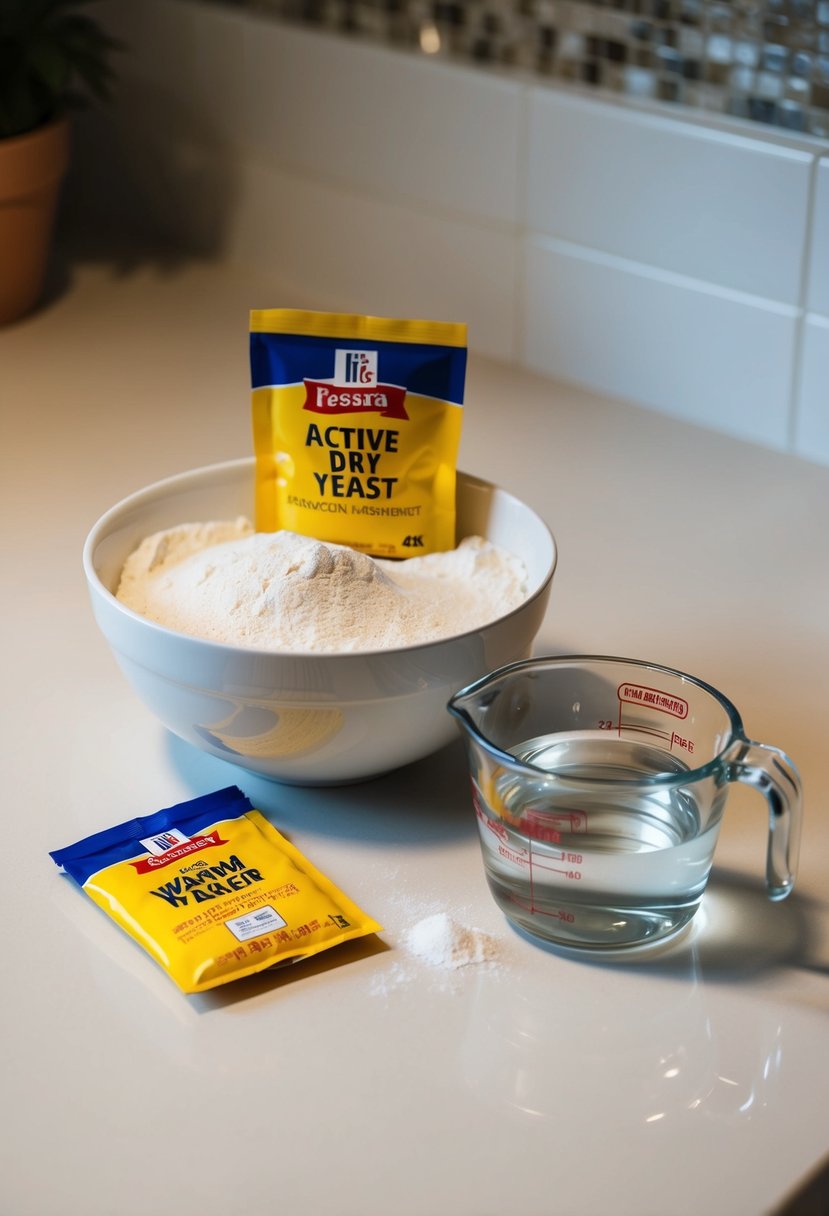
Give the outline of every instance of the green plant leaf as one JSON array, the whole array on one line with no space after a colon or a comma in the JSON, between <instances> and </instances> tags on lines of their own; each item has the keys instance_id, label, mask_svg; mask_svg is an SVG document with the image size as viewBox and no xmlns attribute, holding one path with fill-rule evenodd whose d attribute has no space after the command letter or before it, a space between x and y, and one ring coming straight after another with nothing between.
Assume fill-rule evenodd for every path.
<instances>
[{"instance_id":1,"label":"green plant leaf","mask_svg":"<svg viewBox=\"0 0 829 1216\"><path fill-rule=\"evenodd\" d=\"M112 56L125 48L120 41L110 36L100 24L81 10L99 0L0 0L0 137L24 133L66 109L88 102L89 98L107 101L115 74L111 64Z\"/></svg>"},{"instance_id":2,"label":"green plant leaf","mask_svg":"<svg viewBox=\"0 0 829 1216\"><path fill-rule=\"evenodd\" d=\"M71 74L71 63L59 43L47 36L42 36L33 42L29 54L29 63L32 74L54 95L60 95L68 85Z\"/></svg>"},{"instance_id":3,"label":"green plant leaf","mask_svg":"<svg viewBox=\"0 0 829 1216\"><path fill-rule=\"evenodd\" d=\"M4 86L0 92L0 138L8 138L23 134L38 127L53 116L49 111L41 90L37 88L36 84L20 72L16 78L4 80Z\"/></svg>"}]
</instances>

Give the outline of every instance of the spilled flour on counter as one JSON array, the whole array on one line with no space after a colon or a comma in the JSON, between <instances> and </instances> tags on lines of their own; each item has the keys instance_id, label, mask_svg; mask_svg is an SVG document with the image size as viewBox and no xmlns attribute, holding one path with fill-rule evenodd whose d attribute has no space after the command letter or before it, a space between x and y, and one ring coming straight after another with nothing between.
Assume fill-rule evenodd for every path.
<instances>
[{"instance_id":1,"label":"spilled flour on counter","mask_svg":"<svg viewBox=\"0 0 829 1216\"><path fill-rule=\"evenodd\" d=\"M502 968L502 945L499 939L476 928L470 928L446 912L440 911L423 916L402 934L399 943L401 950L395 952L391 964L373 976L370 990L372 995L387 997L394 991L415 982L422 982L425 963L431 973L433 986L452 991L464 969L478 969L493 972Z\"/></svg>"},{"instance_id":2,"label":"spilled flour on counter","mask_svg":"<svg viewBox=\"0 0 829 1216\"><path fill-rule=\"evenodd\" d=\"M464 927L445 912L425 917L409 931L405 943L410 952L434 966L454 970L471 964L495 962L499 953L497 940L477 929Z\"/></svg>"}]
</instances>

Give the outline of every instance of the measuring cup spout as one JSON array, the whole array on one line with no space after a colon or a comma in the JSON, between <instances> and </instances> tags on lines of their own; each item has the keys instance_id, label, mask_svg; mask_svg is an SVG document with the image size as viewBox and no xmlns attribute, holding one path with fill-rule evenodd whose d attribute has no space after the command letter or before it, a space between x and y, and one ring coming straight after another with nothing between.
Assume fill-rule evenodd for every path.
<instances>
[{"instance_id":1,"label":"measuring cup spout","mask_svg":"<svg viewBox=\"0 0 829 1216\"><path fill-rule=\"evenodd\" d=\"M759 789L766 799L769 811L769 833L766 869L766 879L769 898L776 901L785 898L793 888L798 864L802 814L802 785L798 771L786 754L771 746L743 739L737 742L728 757L729 777Z\"/></svg>"},{"instance_id":2,"label":"measuring cup spout","mask_svg":"<svg viewBox=\"0 0 829 1216\"><path fill-rule=\"evenodd\" d=\"M462 729L467 740L481 739L484 737L481 729L486 712L498 699L498 685L501 673L497 672L482 678L455 693L448 702L447 709ZM509 667L503 671L509 671L513 668Z\"/></svg>"}]
</instances>

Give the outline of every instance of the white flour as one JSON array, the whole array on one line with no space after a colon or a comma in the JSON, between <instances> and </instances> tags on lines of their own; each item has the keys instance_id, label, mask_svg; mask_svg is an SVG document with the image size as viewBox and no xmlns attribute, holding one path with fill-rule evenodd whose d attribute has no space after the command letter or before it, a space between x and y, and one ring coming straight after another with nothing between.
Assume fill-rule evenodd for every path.
<instances>
[{"instance_id":1,"label":"white flour","mask_svg":"<svg viewBox=\"0 0 829 1216\"><path fill-rule=\"evenodd\" d=\"M390 964L372 976L370 987L371 996L388 997L394 992L424 980L422 963L427 965L433 974L430 985L439 990L456 991L462 968L476 968L495 973L503 970L501 940L478 929L467 927L446 912L438 912L423 917L404 933L400 942L404 952L393 955Z\"/></svg>"},{"instance_id":2,"label":"white flour","mask_svg":"<svg viewBox=\"0 0 829 1216\"><path fill-rule=\"evenodd\" d=\"M366 883L381 883L384 894L381 918L391 951L376 956L367 991L372 996L389 999L415 985L427 985L431 991L457 993L476 978L486 974L487 982L499 983L510 976L509 945L502 932L488 932L474 925L479 914L488 915L472 903L453 903L451 910L447 910L445 882L436 880L434 887L420 873L414 881L406 865L391 865L385 859L367 863ZM489 907L488 912L494 923L503 926L503 919Z\"/></svg>"},{"instance_id":3,"label":"white flour","mask_svg":"<svg viewBox=\"0 0 829 1216\"><path fill-rule=\"evenodd\" d=\"M410 952L434 966L453 970L472 964L494 962L498 956L498 946L495 939L477 929L464 927L445 912L425 917L408 932L406 943Z\"/></svg>"},{"instance_id":4,"label":"white flour","mask_svg":"<svg viewBox=\"0 0 829 1216\"><path fill-rule=\"evenodd\" d=\"M518 606L526 595L526 571L520 559L479 537L466 538L455 550L397 562L378 560L348 548L321 542L289 532L255 533L246 518L229 521L186 524L149 536L126 561L117 593L118 599L139 614L176 631L224 643L278 650L339 652L393 648L450 637L488 623Z\"/></svg>"}]
</instances>

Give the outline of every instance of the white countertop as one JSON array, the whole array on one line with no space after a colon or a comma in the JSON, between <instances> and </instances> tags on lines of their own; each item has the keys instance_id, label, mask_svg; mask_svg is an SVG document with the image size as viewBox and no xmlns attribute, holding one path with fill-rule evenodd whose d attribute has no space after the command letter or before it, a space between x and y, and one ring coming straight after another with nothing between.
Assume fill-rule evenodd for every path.
<instances>
[{"instance_id":1,"label":"white countertop","mask_svg":"<svg viewBox=\"0 0 829 1216\"><path fill-rule=\"evenodd\" d=\"M648 962L586 962L537 947L510 929L486 889L460 742L414 767L362 786L304 790L269 784L170 737L128 688L92 619L79 558L86 533L100 513L131 490L182 469L250 454L247 308L292 304L238 269L192 264L165 269L76 266L68 290L44 310L0 334L4 535L4 878L0 1209L9 1216L135 1216L145 1213L347 1216L737 1215L774 1211L829 1152L829 719L829 470L471 357L461 467L524 496L549 522L561 550L549 611L535 651L621 654L666 663L706 679L737 704L751 737L787 750L804 777L806 809L797 893L777 906L764 897L767 809L759 793L733 788L708 891L691 934ZM101 828L236 782L311 859L384 926L384 933L285 970L188 998L55 868L47 852ZM406 950L406 933L424 916L442 909L499 939L498 962L453 971L431 966Z\"/></svg>"}]
</instances>

